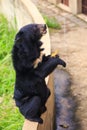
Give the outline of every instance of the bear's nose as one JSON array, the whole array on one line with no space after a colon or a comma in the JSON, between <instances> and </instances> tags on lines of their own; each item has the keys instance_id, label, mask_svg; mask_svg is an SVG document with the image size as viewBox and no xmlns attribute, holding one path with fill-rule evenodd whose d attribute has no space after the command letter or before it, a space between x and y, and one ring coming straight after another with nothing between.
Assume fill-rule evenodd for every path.
<instances>
[{"instance_id":1,"label":"bear's nose","mask_svg":"<svg viewBox=\"0 0 87 130\"><path fill-rule=\"evenodd\" d=\"M47 26L46 28L46 24L38 24L37 26L39 29L46 30Z\"/></svg>"}]
</instances>

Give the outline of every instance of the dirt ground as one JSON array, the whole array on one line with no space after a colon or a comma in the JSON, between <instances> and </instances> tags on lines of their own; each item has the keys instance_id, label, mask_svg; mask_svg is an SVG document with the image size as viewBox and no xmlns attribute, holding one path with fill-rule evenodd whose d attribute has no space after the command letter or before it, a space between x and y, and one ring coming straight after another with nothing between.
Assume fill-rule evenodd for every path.
<instances>
[{"instance_id":1,"label":"dirt ground","mask_svg":"<svg viewBox=\"0 0 87 130\"><path fill-rule=\"evenodd\" d=\"M78 22L78 20L76 25L76 21L74 18L74 22L72 22L74 26L70 26L67 22L67 26L66 23L64 27L62 30L58 31L59 30L51 30L50 33L50 37L51 41L52 51L59 50L59 54L61 58L62 58L66 61L67 65L66 70L67 71L69 72L72 78L72 82L71 89L73 97L75 97L77 101L78 105L77 109L75 113L78 119L79 119L79 123L81 126L79 130L87 130L87 26L81 26L81 21L82 23L84 22L80 20L80 26L78 25L77 27ZM55 13L53 12L52 14L52 5L51 8L44 8L39 2L39 6L37 6L42 14L43 12L48 15L52 15ZM55 17L59 15L56 12L56 14ZM87 24L84 21L85 25ZM45 7L47 6L46 4ZM59 13L59 8L58 11ZM68 20L66 21L69 22ZM41 3L43 3L42 1ZM55 10L57 11L57 9ZM38 4L38 1L37 2ZM53 7L54 9L54 6Z\"/></svg>"},{"instance_id":2,"label":"dirt ground","mask_svg":"<svg viewBox=\"0 0 87 130\"><path fill-rule=\"evenodd\" d=\"M81 130L86 130L87 128L87 30L86 28L82 28L76 27L71 30L71 31L64 33L66 34L57 33L59 32L53 33L52 32L51 37L52 51L56 49L60 50L59 51L60 56L66 61L67 65L66 69L70 74L72 78L72 83L71 90L74 98L75 97L77 99L78 107L76 112L76 116L77 116L79 120L79 124L81 125Z\"/></svg>"}]
</instances>

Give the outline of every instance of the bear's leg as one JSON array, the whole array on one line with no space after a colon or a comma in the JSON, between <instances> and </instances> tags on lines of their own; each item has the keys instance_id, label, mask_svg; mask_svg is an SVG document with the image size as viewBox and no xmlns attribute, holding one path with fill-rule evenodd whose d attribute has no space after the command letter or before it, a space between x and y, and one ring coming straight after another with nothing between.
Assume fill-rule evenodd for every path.
<instances>
[{"instance_id":1,"label":"bear's leg","mask_svg":"<svg viewBox=\"0 0 87 130\"><path fill-rule=\"evenodd\" d=\"M47 88L47 90L46 97L41 100L43 100L42 103L42 107L40 109L40 114L39 112L40 115L46 111L47 109L45 105L47 100L49 97L51 93L50 92L49 88Z\"/></svg>"},{"instance_id":2,"label":"bear's leg","mask_svg":"<svg viewBox=\"0 0 87 130\"><path fill-rule=\"evenodd\" d=\"M47 88L46 97L43 104L45 104L51 93L49 88Z\"/></svg>"},{"instance_id":3,"label":"bear's leg","mask_svg":"<svg viewBox=\"0 0 87 130\"><path fill-rule=\"evenodd\" d=\"M42 123L43 123L43 121L40 117L39 113L41 106L41 101L40 97L36 96L33 97L28 101L25 103L20 107L20 111L25 117L27 119L31 121Z\"/></svg>"}]
</instances>

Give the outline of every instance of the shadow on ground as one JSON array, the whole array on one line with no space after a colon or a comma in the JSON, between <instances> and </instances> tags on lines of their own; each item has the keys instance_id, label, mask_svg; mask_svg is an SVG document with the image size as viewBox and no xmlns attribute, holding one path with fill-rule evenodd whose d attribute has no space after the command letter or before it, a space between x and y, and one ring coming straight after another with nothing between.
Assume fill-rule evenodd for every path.
<instances>
[{"instance_id":1,"label":"shadow on ground","mask_svg":"<svg viewBox=\"0 0 87 130\"><path fill-rule=\"evenodd\" d=\"M78 102L76 98L72 96L71 85L72 87L72 79L70 75L67 71L59 69L56 69L54 72L54 78L55 94L56 114L56 130L61 130L65 129L70 130L81 130L81 127L79 123L79 119L76 117L75 113L78 108L79 103L78 105L77 101Z\"/></svg>"}]
</instances>

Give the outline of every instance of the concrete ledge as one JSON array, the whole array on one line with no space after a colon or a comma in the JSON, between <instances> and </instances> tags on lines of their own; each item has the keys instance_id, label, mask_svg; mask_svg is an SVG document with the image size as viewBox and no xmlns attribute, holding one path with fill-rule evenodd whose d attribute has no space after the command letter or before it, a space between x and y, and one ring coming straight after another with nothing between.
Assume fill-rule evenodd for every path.
<instances>
[{"instance_id":1,"label":"concrete ledge","mask_svg":"<svg viewBox=\"0 0 87 130\"><path fill-rule=\"evenodd\" d=\"M82 14L78 14L77 17L86 22L87 22L87 15Z\"/></svg>"},{"instance_id":2,"label":"concrete ledge","mask_svg":"<svg viewBox=\"0 0 87 130\"><path fill-rule=\"evenodd\" d=\"M25 119L24 124L22 130L37 130L38 124L39 123L28 121L30 120Z\"/></svg>"},{"instance_id":3,"label":"concrete ledge","mask_svg":"<svg viewBox=\"0 0 87 130\"><path fill-rule=\"evenodd\" d=\"M0 13L4 14L7 18L9 22L10 23L14 26L12 27L17 27L18 29L18 30L23 26L27 24L34 23L44 23L44 21L38 10L33 3L29 0L0 0ZM23 130L52 130L53 128L53 121L54 115L53 117L54 105L54 97L53 90L52 77L51 79L47 78L46 81L48 85L48 81L49 81L49 85L51 90L51 94L52 93L47 103L47 112L44 114L43 115L44 122L43 125L38 125L38 123L33 122L26 120L25 121L23 126ZM43 47L45 48L45 52L47 55L50 54L51 48L50 44L49 31L48 32L42 39L43 43L44 41Z\"/></svg>"},{"instance_id":4,"label":"concrete ledge","mask_svg":"<svg viewBox=\"0 0 87 130\"><path fill-rule=\"evenodd\" d=\"M57 4L57 6L63 10L68 12L71 13L71 11L69 7L61 3Z\"/></svg>"}]
</instances>

